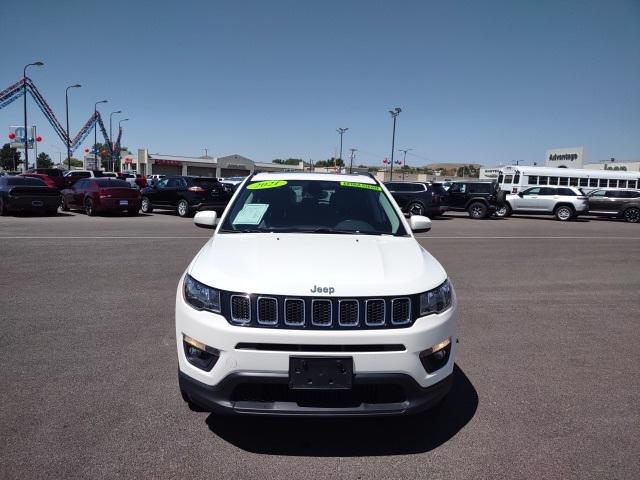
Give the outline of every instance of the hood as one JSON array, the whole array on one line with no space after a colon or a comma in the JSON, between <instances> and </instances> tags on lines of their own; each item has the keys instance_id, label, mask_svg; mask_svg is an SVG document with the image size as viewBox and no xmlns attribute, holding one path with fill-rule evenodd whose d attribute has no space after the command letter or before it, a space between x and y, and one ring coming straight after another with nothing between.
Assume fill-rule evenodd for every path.
<instances>
[{"instance_id":1,"label":"hood","mask_svg":"<svg viewBox=\"0 0 640 480\"><path fill-rule=\"evenodd\" d=\"M228 291L280 295L313 296L369 296L410 295L435 288L447 278L446 273L440 264L411 237L370 236L365 235L247 233L249 234L218 234L205 244L188 269L189 274L206 285ZM325 288L334 290L331 294L321 289Z\"/></svg>"}]
</instances>

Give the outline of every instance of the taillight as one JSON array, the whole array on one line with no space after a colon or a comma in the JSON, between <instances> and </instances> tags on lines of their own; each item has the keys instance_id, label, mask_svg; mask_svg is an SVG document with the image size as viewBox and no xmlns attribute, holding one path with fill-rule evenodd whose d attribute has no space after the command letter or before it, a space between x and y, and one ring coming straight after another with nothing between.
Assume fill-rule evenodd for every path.
<instances>
[{"instance_id":1,"label":"taillight","mask_svg":"<svg viewBox=\"0 0 640 480\"><path fill-rule=\"evenodd\" d=\"M207 191L203 188L198 186L191 186L190 188L189 186L187 190L193 192L203 192Z\"/></svg>"},{"instance_id":2,"label":"taillight","mask_svg":"<svg viewBox=\"0 0 640 480\"><path fill-rule=\"evenodd\" d=\"M111 197L111 196L106 189L99 189L99 194L100 198L107 198Z\"/></svg>"}]
</instances>

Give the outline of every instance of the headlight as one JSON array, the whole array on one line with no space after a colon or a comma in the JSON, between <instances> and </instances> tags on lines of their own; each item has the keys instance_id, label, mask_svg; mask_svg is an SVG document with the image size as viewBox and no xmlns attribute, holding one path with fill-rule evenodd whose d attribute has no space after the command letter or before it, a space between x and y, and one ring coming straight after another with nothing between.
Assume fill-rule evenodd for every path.
<instances>
[{"instance_id":1,"label":"headlight","mask_svg":"<svg viewBox=\"0 0 640 480\"><path fill-rule=\"evenodd\" d=\"M420 295L420 315L427 315L435 313L440 313L450 307L452 303L452 289L448 279L437 288L436 288Z\"/></svg>"},{"instance_id":2,"label":"headlight","mask_svg":"<svg viewBox=\"0 0 640 480\"><path fill-rule=\"evenodd\" d=\"M214 312L220 313L220 291L202 284L187 274L184 281L184 297L187 303L193 307L200 310L208 310Z\"/></svg>"}]
</instances>

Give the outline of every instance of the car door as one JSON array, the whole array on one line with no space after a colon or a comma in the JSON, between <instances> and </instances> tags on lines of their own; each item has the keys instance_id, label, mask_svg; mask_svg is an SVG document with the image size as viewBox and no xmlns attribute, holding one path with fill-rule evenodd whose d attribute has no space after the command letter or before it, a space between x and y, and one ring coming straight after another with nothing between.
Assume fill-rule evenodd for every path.
<instances>
[{"instance_id":1,"label":"car door","mask_svg":"<svg viewBox=\"0 0 640 480\"><path fill-rule=\"evenodd\" d=\"M165 178L156 182L149 193L149 197L151 201L154 205L168 205L167 191L168 183L170 179Z\"/></svg>"},{"instance_id":2,"label":"car door","mask_svg":"<svg viewBox=\"0 0 640 480\"><path fill-rule=\"evenodd\" d=\"M72 186L70 198L70 206L78 208L82 207L84 204L84 190L87 186L88 180L83 179L79 180Z\"/></svg>"},{"instance_id":3,"label":"car door","mask_svg":"<svg viewBox=\"0 0 640 480\"><path fill-rule=\"evenodd\" d=\"M177 206L179 200L183 198L182 192L186 191L187 184L185 178L174 177L169 179L166 190L166 196L168 204L172 206Z\"/></svg>"},{"instance_id":4,"label":"car door","mask_svg":"<svg viewBox=\"0 0 640 480\"><path fill-rule=\"evenodd\" d=\"M464 209L465 205L465 197L467 188L467 184L463 183L453 183L449 189L449 204L450 208Z\"/></svg>"},{"instance_id":5,"label":"car door","mask_svg":"<svg viewBox=\"0 0 640 480\"><path fill-rule=\"evenodd\" d=\"M528 210L533 211L540 210L541 206L541 202L540 197L541 187L533 187L524 191L519 195L515 198L515 208L519 210Z\"/></svg>"},{"instance_id":6,"label":"car door","mask_svg":"<svg viewBox=\"0 0 640 480\"><path fill-rule=\"evenodd\" d=\"M607 211L607 204L608 198L606 197L607 191L605 190L598 190L591 192L588 198L589 204L589 212L602 212Z\"/></svg>"},{"instance_id":7,"label":"car door","mask_svg":"<svg viewBox=\"0 0 640 480\"><path fill-rule=\"evenodd\" d=\"M539 210L545 212L553 212L555 209L555 207L562 198L562 193L560 190L566 191L567 196L575 196L574 192L569 189L561 189L550 187L543 187L540 192L538 200ZM571 203L576 199L570 199Z\"/></svg>"}]
</instances>

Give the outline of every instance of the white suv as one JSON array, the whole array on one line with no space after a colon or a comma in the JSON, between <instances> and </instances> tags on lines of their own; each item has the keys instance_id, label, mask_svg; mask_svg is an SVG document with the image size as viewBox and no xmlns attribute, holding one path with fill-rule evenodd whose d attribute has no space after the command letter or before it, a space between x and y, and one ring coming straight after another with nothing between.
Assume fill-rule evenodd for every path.
<instances>
[{"instance_id":1,"label":"white suv","mask_svg":"<svg viewBox=\"0 0 640 480\"><path fill-rule=\"evenodd\" d=\"M510 194L506 196L505 204L496 211L495 215L500 217L509 216L513 213L545 214L554 215L559 221L567 221L576 218L578 215L587 213L589 209L588 199L578 188L565 186L561 187L549 186L543 186L539 187L532 187L516 194Z\"/></svg>"},{"instance_id":2,"label":"white suv","mask_svg":"<svg viewBox=\"0 0 640 480\"><path fill-rule=\"evenodd\" d=\"M176 299L176 336L179 366L179 385L184 400L195 406L220 413L292 415L383 415L416 412L437 404L451 388L456 348L457 300L444 268L415 240L412 231L428 231L432 225L428 217L416 216L406 219L384 186L370 176L304 173L253 174L237 191L219 222L215 211L198 212L194 220L198 226L215 229L215 233L191 262L178 285Z\"/></svg>"}]
</instances>

